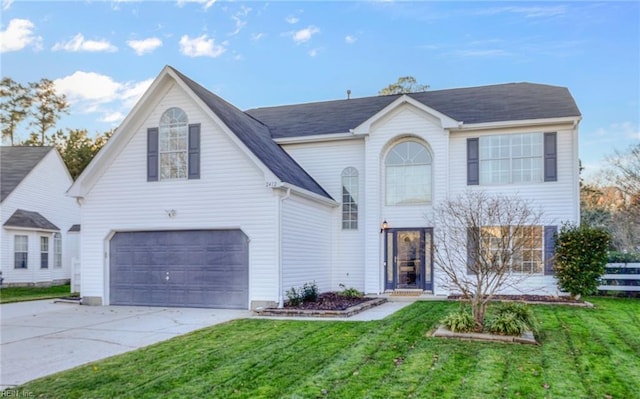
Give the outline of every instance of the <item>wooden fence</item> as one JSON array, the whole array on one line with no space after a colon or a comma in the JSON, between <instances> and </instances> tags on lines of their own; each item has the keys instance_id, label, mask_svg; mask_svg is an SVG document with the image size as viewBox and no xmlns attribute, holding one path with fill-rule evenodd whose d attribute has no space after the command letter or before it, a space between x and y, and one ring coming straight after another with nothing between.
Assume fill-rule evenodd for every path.
<instances>
[{"instance_id":1,"label":"wooden fence","mask_svg":"<svg viewBox=\"0 0 640 399\"><path fill-rule=\"evenodd\" d=\"M601 284L598 288L599 291L624 292L640 292L640 263L610 263L606 265L605 273L601 279Z\"/></svg>"}]
</instances>

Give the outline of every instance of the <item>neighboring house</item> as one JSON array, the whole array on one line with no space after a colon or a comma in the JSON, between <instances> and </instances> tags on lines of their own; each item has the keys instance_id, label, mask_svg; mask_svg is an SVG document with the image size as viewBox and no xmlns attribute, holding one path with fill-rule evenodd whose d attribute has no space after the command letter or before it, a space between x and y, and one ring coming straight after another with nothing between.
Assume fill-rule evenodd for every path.
<instances>
[{"instance_id":1,"label":"neighboring house","mask_svg":"<svg viewBox=\"0 0 640 399\"><path fill-rule=\"evenodd\" d=\"M0 148L0 219L2 226L0 230L0 268L2 272L3 285L46 285L67 283L70 279L73 259L79 260L79 252L77 246L78 234L69 234L69 229L80 222L80 209L75 198L67 197L66 192L73 182L61 157L54 147L31 147L14 146Z\"/></svg>"},{"instance_id":2,"label":"neighboring house","mask_svg":"<svg viewBox=\"0 0 640 399\"><path fill-rule=\"evenodd\" d=\"M434 228L432 206L469 189L522 195L544 210L544 225L536 228L528 264L537 274L522 287L541 293L557 293L555 282L543 261L551 256L553 232L562 221L579 221L578 154L578 125L581 115L567 88L527 83L520 83L272 107L241 111L167 65L115 133L69 191L82 205L82 293L85 303L246 308L282 304L286 290L314 280L321 291L338 289L340 283L373 294L399 289L414 289L446 295L431 261ZM384 220L388 227L380 234Z\"/></svg>"}]
</instances>

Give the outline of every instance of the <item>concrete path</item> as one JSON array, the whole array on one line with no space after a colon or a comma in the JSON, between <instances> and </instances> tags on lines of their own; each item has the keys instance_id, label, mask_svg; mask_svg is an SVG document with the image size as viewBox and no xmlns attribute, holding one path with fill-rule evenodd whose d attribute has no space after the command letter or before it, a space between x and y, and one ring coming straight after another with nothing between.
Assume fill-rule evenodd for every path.
<instances>
[{"instance_id":1,"label":"concrete path","mask_svg":"<svg viewBox=\"0 0 640 399\"><path fill-rule=\"evenodd\" d=\"M175 337L195 330L235 319L251 317L249 310L237 310L112 306L81 306L76 304L56 303L50 300L0 305L0 389L10 388L28 381L94 361L133 350Z\"/></svg>"}]
</instances>

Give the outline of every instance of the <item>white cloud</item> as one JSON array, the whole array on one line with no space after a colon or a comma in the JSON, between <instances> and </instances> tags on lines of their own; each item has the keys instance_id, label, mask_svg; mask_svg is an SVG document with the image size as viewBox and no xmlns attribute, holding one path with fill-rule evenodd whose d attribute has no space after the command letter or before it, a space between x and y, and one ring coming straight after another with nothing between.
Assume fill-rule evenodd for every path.
<instances>
[{"instance_id":1,"label":"white cloud","mask_svg":"<svg viewBox=\"0 0 640 399\"><path fill-rule=\"evenodd\" d=\"M357 40L356 36L348 35L346 36L345 37L345 42L348 44L352 44L356 42Z\"/></svg>"},{"instance_id":2,"label":"white cloud","mask_svg":"<svg viewBox=\"0 0 640 399\"><path fill-rule=\"evenodd\" d=\"M9 10L14 1L15 0L3 0L2 3L2 10L4 11Z\"/></svg>"},{"instance_id":3,"label":"white cloud","mask_svg":"<svg viewBox=\"0 0 640 399\"><path fill-rule=\"evenodd\" d=\"M215 58L223 54L227 49L222 45L216 45L214 39L209 37L205 34L195 38L191 38L187 35L182 36L179 43L181 53L187 56L192 57L206 56Z\"/></svg>"},{"instance_id":4,"label":"white cloud","mask_svg":"<svg viewBox=\"0 0 640 399\"><path fill-rule=\"evenodd\" d=\"M470 50L460 50L454 51L450 54L459 57L497 57L506 56L510 54L504 50L498 49L472 49Z\"/></svg>"},{"instance_id":5,"label":"white cloud","mask_svg":"<svg viewBox=\"0 0 640 399\"><path fill-rule=\"evenodd\" d=\"M290 24L297 24L295 23L299 22L299 18L298 18L294 16L289 16L285 18L285 21Z\"/></svg>"},{"instance_id":6,"label":"white cloud","mask_svg":"<svg viewBox=\"0 0 640 399\"><path fill-rule=\"evenodd\" d=\"M0 53L21 50L28 46L33 46L35 50L40 50L42 47L42 37L33 35L33 31L35 26L31 21L24 19L12 19L5 30L0 32Z\"/></svg>"},{"instance_id":7,"label":"white cloud","mask_svg":"<svg viewBox=\"0 0 640 399\"><path fill-rule=\"evenodd\" d=\"M137 55L141 55L152 52L157 48L162 46L162 40L156 37L146 38L148 39L138 40L130 40L126 43L135 51Z\"/></svg>"},{"instance_id":8,"label":"white cloud","mask_svg":"<svg viewBox=\"0 0 640 399\"><path fill-rule=\"evenodd\" d=\"M595 136L611 139L611 141L618 141L622 139L633 139L640 140L640 128L633 123L628 121L623 122L613 123L611 125L605 128L599 127L595 132Z\"/></svg>"},{"instance_id":9,"label":"white cloud","mask_svg":"<svg viewBox=\"0 0 640 399\"><path fill-rule=\"evenodd\" d=\"M312 25L305 28L297 31L293 33L293 39L296 44L300 44L309 41L312 37L315 34L320 32L320 29Z\"/></svg>"},{"instance_id":10,"label":"white cloud","mask_svg":"<svg viewBox=\"0 0 640 399\"><path fill-rule=\"evenodd\" d=\"M71 107L71 111L84 114L95 113L101 114L100 121L111 123L119 122L144 93L154 80L150 79L141 81L119 82L108 76L93 72L77 71L73 74L54 81L56 91L66 95Z\"/></svg>"},{"instance_id":11,"label":"white cloud","mask_svg":"<svg viewBox=\"0 0 640 399\"><path fill-rule=\"evenodd\" d=\"M235 30L229 34L229 36L233 36L238 34L244 26L246 26L247 21L242 20L238 17L236 16L232 16L232 18L235 22L236 26Z\"/></svg>"},{"instance_id":12,"label":"white cloud","mask_svg":"<svg viewBox=\"0 0 640 399\"><path fill-rule=\"evenodd\" d=\"M113 52L117 51L117 48L106 40L85 40L84 36L80 33L79 33L67 42L57 42L52 48L53 51L57 51L62 50L72 52Z\"/></svg>"},{"instance_id":13,"label":"white cloud","mask_svg":"<svg viewBox=\"0 0 640 399\"><path fill-rule=\"evenodd\" d=\"M316 48L313 49L308 52L309 56L314 57L316 57L318 54L320 49Z\"/></svg>"},{"instance_id":14,"label":"white cloud","mask_svg":"<svg viewBox=\"0 0 640 399\"><path fill-rule=\"evenodd\" d=\"M567 6L563 5L555 5L551 6L510 6L490 8L479 11L476 14L485 15L492 15L504 13L508 13L517 14L529 18L553 17L565 14L567 11Z\"/></svg>"},{"instance_id":15,"label":"white cloud","mask_svg":"<svg viewBox=\"0 0 640 399\"><path fill-rule=\"evenodd\" d=\"M266 36L265 33L259 32L260 33L255 33L251 35L251 39L255 41L257 41L265 37Z\"/></svg>"},{"instance_id":16,"label":"white cloud","mask_svg":"<svg viewBox=\"0 0 640 399\"><path fill-rule=\"evenodd\" d=\"M215 4L216 0L178 0L177 3L178 6L181 7L188 3L191 3L202 4L204 10L208 10L209 8Z\"/></svg>"}]
</instances>

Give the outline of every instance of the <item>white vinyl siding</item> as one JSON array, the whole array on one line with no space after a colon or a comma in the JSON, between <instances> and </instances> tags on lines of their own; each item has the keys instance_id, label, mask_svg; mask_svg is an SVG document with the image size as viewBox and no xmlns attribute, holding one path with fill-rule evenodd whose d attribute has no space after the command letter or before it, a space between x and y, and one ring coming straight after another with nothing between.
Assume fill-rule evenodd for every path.
<instances>
[{"instance_id":1,"label":"white vinyl siding","mask_svg":"<svg viewBox=\"0 0 640 399\"><path fill-rule=\"evenodd\" d=\"M494 135L479 137L480 169L480 185L494 184L539 183L543 181L543 133L527 133L523 134Z\"/></svg>"}]
</instances>

